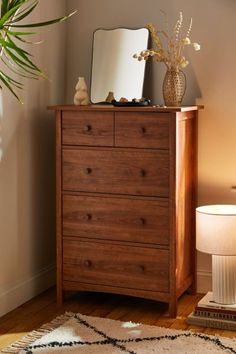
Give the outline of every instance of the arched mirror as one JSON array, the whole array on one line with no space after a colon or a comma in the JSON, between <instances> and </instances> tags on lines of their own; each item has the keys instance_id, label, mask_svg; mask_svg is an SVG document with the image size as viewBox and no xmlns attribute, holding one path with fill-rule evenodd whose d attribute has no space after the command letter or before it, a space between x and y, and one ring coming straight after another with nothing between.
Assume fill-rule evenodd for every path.
<instances>
[{"instance_id":1,"label":"arched mirror","mask_svg":"<svg viewBox=\"0 0 236 354\"><path fill-rule=\"evenodd\" d=\"M136 59L133 58L133 55L147 48L149 32L146 28L134 29L117 28L111 30L99 29L94 32L93 43L92 73L91 78L91 99L92 103L106 102L109 93L113 93L115 100L119 101L122 98L126 98L129 102L134 98L139 99L142 97L144 77L145 67L145 61L140 62Z\"/></svg>"}]
</instances>

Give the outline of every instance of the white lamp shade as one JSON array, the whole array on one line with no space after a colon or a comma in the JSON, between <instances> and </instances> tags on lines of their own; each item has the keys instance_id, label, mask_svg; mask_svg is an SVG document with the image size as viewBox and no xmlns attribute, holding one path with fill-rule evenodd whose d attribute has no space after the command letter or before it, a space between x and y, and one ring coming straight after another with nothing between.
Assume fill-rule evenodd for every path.
<instances>
[{"instance_id":1,"label":"white lamp shade","mask_svg":"<svg viewBox=\"0 0 236 354\"><path fill-rule=\"evenodd\" d=\"M232 256L236 255L236 205L207 205L196 208L196 246L199 251L215 255L227 255Z\"/></svg>"}]
</instances>

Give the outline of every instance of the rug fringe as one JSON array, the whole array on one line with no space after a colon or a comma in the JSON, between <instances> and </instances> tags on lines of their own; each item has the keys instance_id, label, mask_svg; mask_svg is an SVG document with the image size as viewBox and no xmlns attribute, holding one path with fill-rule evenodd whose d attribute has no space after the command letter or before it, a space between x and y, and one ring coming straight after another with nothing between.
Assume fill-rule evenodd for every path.
<instances>
[{"instance_id":1,"label":"rug fringe","mask_svg":"<svg viewBox=\"0 0 236 354\"><path fill-rule=\"evenodd\" d=\"M41 326L38 330L34 330L19 340L13 343L0 351L0 353L11 353L17 354L21 350L33 343L35 340L39 339L44 335L57 328L68 320L75 315L74 313L70 312L65 312L65 314L59 316L52 320L52 321L45 324Z\"/></svg>"}]
</instances>

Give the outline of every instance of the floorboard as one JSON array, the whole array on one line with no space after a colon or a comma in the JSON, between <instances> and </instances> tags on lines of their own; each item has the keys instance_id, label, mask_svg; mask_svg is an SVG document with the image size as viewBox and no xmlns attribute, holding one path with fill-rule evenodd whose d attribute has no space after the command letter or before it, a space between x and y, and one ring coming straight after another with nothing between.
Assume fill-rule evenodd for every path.
<instances>
[{"instance_id":1,"label":"floorboard","mask_svg":"<svg viewBox=\"0 0 236 354\"><path fill-rule=\"evenodd\" d=\"M186 319L189 314L194 308L202 296L198 294L194 295L185 294L179 299L178 306L178 313L176 319L169 318L167 314L167 305L149 300L125 296L111 294L82 292L74 294L70 294L66 299L62 307L57 307L55 289L52 288L7 314L0 319L0 349L17 340L29 332L39 327L44 323L51 321L55 317L68 311L77 312L87 315L102 317L124 321L131 321L177 329L191 330L203 333L220 335L230 337L234 337L236 332L191 326L186 323Z\"/></svg>"}]
</instances>

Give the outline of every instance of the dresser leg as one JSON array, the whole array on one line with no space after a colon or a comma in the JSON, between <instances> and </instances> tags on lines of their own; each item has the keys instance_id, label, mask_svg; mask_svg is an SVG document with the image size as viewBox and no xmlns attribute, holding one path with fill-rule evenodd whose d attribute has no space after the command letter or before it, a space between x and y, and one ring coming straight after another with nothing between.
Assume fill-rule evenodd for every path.
<instances>
[{"instance_id":1,"label":"dresser leg","mask_svg":"<svg viewBox=\"0 0 236 354\"><path fill-rule=\"evenodd\" d=\"M63 290L59 287L57 287L57 306L60 306L58 307L62 306L63 302Z\"/></svg>"},{"instance_id":2,"label":"dresser leg","mask_svg":"<svg viewBox=\"0 0 236 354\"><path fill-rule=\"evenodd\" d=\"M196 283L195 282L187 289L187 293L192 294L190 295L195 295L196 293Z\"/></svg>"},{"instance_id":3,"label":"dresser leg","mask_svg":"<svg viewBox=\"0 0 236 354\"><path fill-rule=\"evenodd\" d=\"M191 284L187 290L187 292L188 294L195 295L197 291L196 286L196 276L194 273L193 278L193 279Z\"/></svg>"},{"instance_id":4,"label":"dresser leg","mask_svg":"<svg viewBox=\"0 0 236 354\"><path fill-rule=\"evenodd\" d=\"M172 318L176 318L177 314L177 300L171 300L169 303L168 312L170 317Z\"/></svg>"}]
</instances>

